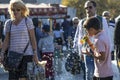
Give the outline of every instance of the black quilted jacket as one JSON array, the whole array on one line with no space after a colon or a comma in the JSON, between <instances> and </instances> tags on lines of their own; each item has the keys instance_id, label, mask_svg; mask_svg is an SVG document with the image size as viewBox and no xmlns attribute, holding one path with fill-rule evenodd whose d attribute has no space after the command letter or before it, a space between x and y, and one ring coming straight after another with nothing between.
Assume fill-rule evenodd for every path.
<instances>
[{"instance_id":1,"label":"black quilted jacket","mask_svg":"<svg viewBox=\"0 0 120 80\"><path fill-rule=\"evenodd\" d=\"M114 44L116 45L120 45L120 18L116 23L115 27L114 38Z\"/></svg>"}]
</instances>

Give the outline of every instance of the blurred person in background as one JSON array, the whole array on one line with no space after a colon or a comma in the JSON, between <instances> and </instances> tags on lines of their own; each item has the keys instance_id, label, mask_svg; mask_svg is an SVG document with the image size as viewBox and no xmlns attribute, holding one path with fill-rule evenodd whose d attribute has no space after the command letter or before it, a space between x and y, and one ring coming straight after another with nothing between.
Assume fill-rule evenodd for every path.
<instances>
[{"instance_id":1,"label":"blurred person in background","mask_svg":"<svg viewBox=\"0 0 120 80\"><path fill-rule=\"evenodd\" d=\"M114 43L114 37L115 25L115 21L111 20L111 15L109 11L103 11L102 15L105 19L106 18L108 25L109 33L111 34L109 34L111 46L111 53L112 57L111 55L112 59L113 61L115 57L114 52L114 46L115 48Z\"/></svg>"},{"instance_id":2,"label":"blurred person in background","mask_svg":"<svg viewBox=\"0 0 120 80\"><path fill-rule=\"evenodd\" d=\"M59 46L60 50L62 50L62 45L65 43L63 35L63 31L62 31L59 23L56 23L55 28L53 30L54 38L55 44L56 42Z\"/></svg>"},{"instance_id":3,"label":"blurred person in background","mask_svg":"<svg viewBox=\"0 0 120 80\"><path fill-rule=\"evenodd\" d=\"M70 35L70 27L71 29L70 21L66 19L68 18L66 17L65 16L64 20L61 25L62 29L64 32L63 33L65 44L68 48L68 39L70 38L68 38Z\"/></svg>"},{"instance_id":4,"label":"blurred person in background","mask_svg":"<svg viewBox=\"0 0 120 80\"><path fill-rule=\"evenodd\" d=\"M72 20L72 27L70 27L70 35L68 36L69 40L68 38L69 42L67 43L69 43L71 48L72 48L74 39L75 33L79 22L79 18L77 17L73 17Z\"/></svg>"},{"instance_id":5,"label":"blurred person in background","mask_svg":"<svg viewBox=\"0 0 120 80\"><path fill-rule=\"evenodd\" d=\"M120 32L120 18L118 18L115 25L114 40L115 52L117 60L119 71L120 73L120 34L119 36Z\"/></svg>"},{"instance_id":6,"label":"blurred person in background","mask_svg":"<svg viewBox=\"0 0 120 80\"><path fill-rule=\"evenodd\" d=\"M63 35L63 31L61 29L60 23L57 22L53 30L54 40L55 48L54 55L54 59L55 67L54 65L55 69L55 70L57 74L61 74L62 72L62 60L64 56L62 49L64 43L65 43Z\"/></svg>"},{"instance_id":7,"label":"blurred person in background","mask_svg":"<svg viewBox=\"0 0 120 80\"><path fill-rule=\"evenodd\" d=\"M40 39L42 36L42 32L40 28L39 27L39 23L38 18L34 18L32 19L33 23L34 27L35 25L34 32L35 30L35 35L37 46L37 51L39 60L41 60L41 52L39 52L38 47L38 43Z\"/></svg>"}]
</instances>

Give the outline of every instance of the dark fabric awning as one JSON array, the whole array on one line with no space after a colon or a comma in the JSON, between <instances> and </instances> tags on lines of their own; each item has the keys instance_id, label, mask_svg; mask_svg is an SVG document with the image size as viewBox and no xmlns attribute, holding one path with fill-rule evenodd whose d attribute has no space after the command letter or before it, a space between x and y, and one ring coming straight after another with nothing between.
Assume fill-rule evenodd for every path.
<instances>
[{"instance_id":1,"label":"dark fabric awning","mask_svg":"<svg viewBox=\"0 0 120 80\"><path fill-rule=\"evenodd\" d=\"M49 4L27 4L25 5L29 8L30 12L30 16L47 16L60 15L67 15L67 7L62 5L56 6L52 6ZM0 13L8 14L8 8L9 4L0 4Z\"/></svg>"}]
</instances>

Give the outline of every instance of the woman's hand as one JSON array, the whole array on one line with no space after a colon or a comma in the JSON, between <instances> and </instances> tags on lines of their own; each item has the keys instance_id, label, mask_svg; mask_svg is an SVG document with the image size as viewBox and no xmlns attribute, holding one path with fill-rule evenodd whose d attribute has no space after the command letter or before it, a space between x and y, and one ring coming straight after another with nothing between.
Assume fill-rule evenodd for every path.
<instances>
[{"instance_id":1,"label":"woman's hand","mask_svg":"<svg viewBox=\"0 0 120 80\"><path fill-rule=\"evenodd\" d=\"M38 58L37 53L34 53L33 59L36 64L40 63L39 62Z\"/></svg>"}]
</instances>

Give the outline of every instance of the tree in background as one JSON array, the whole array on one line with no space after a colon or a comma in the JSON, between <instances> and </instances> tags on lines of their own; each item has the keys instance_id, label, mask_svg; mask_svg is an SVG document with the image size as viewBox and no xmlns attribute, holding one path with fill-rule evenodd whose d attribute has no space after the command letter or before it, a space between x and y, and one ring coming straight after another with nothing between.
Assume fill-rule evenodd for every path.
<instances>
[{"instance_id":1,"label":"tree in background","mask_svg":"<svg viewBox=\"0 0 120 80\"><path fill-rule=\"evenodd\" d=\"M102 12L106 10L111 12L112 16L112 18L113 18L117 17L120 13L119 14L120 10L119 7L120 9L120 1L118 0L94 0L97 4L97 13L100 15L102 15ZM80 18L86 17L85 16L84 3L88 0L62 0L62 4L69 7L73 7L76 8L77 11L76 16L78 16Z\"/></svg>"}]
</instances>

